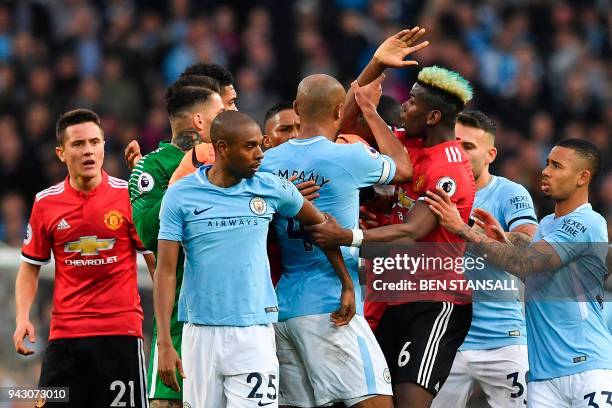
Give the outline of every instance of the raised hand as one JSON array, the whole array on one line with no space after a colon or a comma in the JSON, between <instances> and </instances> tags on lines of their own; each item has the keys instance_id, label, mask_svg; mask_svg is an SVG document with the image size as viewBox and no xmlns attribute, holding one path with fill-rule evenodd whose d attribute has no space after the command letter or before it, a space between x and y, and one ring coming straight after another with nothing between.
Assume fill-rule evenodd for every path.
<instances>
[{"instance_id":1,"label":"raised hand","mask_svg":"<svg viewBox=\"0 0 612 408\"><path fill-rule=\"evenodd\" d=\"M405 58L429 45L428 40L415 45L414 44L424 35L426 30L417 26L411 29L406 29L386 39L375 52L373 59L387 68L402 68L414 65L418 65L418 62L414 60L405 60Z\"/></svg>"},{"instance_id":2,"label":"raised hand","mask_svg":"<svg viewBox=\"0 0 612 408\"><path fill-rule=\"evenodd\" d=\"M132 140L126 147L124 153L125 159L128 166L131 171L137 163L142 157L139 144L136 140Z\"/></svg>"},{"instance_id":3,"label":"raised hand","mask_svg":"<svg viewBox=\"0 0 612 408\"><path fill-rule=\"evenodd\" d=\"M359 108L363 111L368 110L376 110L378 104L382 93L382 82L385 78L385 74L382 74L370 83L361 87L356 80L352 82L351 86L355 94L355 99Z\"/></svg>"}]
</instances>

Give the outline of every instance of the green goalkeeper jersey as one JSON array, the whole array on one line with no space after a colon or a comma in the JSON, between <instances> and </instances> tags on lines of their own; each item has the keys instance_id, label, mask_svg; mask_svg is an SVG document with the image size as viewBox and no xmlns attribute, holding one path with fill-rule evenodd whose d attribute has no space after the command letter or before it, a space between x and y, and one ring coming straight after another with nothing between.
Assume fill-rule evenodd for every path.
<instances>
[{"instance_id":1,"label":"green goalkeeper jersey","mask_svg":"<svg viewBox=\"0 0 612 408\"><path fill-rule=\"evenodd\" d=\"M184 156L184 152L174 145L168 142L160 142L158 149L144 156L137 164L131 174L129 181L129 189L133 215L133 221L140 239L146 247L157 255L157 238L159 230L159 215L162 199L167 189L170 178ZM177 305L183 276L184 253L180 250L177 262L177 275L175 299L171 321L171 334L180 334L182 330L182 323L178 321L177 314L178 309ZM154 333L157 333L156 323L154 322Z\"/></svg>"}]
</instances>

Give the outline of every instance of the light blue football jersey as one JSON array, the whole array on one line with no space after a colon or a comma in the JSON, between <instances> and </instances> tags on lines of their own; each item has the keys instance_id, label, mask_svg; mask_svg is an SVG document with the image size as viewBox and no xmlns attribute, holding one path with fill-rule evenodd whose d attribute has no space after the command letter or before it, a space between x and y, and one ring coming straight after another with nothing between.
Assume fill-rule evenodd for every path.
<instances>
[{"instance_id":1,"label":"light blue football jersey","mask_svg":"<svg viewBox=\"0 0 612 408\"><path fill-rule=\"evenodd\" d=\"M606 261L608 235L605 219L593 210L589 203L579 207L571 213L557 218L552 214L543 218L534 237L533 242L544 240L552 246L560 257L563 266L557 270L528 275L525 284L526 318L528 333L529 367L529 381L545 380L595 369L612 369L612 337L605 323L603 313L603 282L607 274Z\"/></svg>"},{"instance_id":2,"label":"light blue football jersey","mask_svg":"<svg viewBox=\"0 0 612 408\"><path fill-rule=\"evenodd\" d=\"M185 270L179 298L178 320L195 324L219 326L247 326L277 322L278 305L271 279L266 247L269 224L276 213L289 217L296 216L303 204L303 197L292 183L268 173L258 172L250 179L244 179L233 187L223 188L214 185L207 179L207 172L211 166L202 166L194 173L173 184L164 195L160 213L159 240L181 241L185 256Z\"/></svg>"},{"instance_id":3,"label":"light blue football jersey","mask_svg":"<svg viewBox=\"0 0 612 408\"><path fill-rule=\"evenodd\" d=\"M375 185L387 184L394 178L396 167L392 159L363 144L335 144L322 135L308 139L293 139L275 148L266 151L261 169L286 178L297 175L296 183L313 180L321 187L320 196L313 203L322 211L333 215L343 228L358 228L359 204L359 188ZM341 285L335 272L322 251L305 239L301 224L289 217L275 217L274 226L282 253L283 272L276 288L280 308L279 321L298 316L329 313L339 308ZM341 247L347 268L354 282L358 314L363 314L363 305L358 278L358 248Z\"/></svg>"},{"instance_id":4,"label":"light blue football jersey","mask_svg":"<svg viewBox=\"0 0 612 408\"><path fill-rule=\"evenodd\" d=\"M473 291L473 310L471 328L459 350L485 350L514 345L522 345L527 344L523 306L518 291ZM523 224L537 224L532 198L524 187L503 177L493 176L488 184L483 188L477 191L473 208L481 208L492 214L500 223L505 231L510 231ZM485 263L485 269L481 271L466 271L466 279L505 281L509 287L521 288L522 284L519 278ZM513 286L509 281L514 281Z\"/></svg>"}]
</instances>

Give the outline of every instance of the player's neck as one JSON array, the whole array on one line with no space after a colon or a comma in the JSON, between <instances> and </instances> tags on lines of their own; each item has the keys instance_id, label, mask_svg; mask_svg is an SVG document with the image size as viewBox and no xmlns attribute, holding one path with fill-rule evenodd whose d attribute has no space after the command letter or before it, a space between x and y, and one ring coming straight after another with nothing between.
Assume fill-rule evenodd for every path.
<instances>
[{"instance_id":1,"label":"player's neck","mask_svg":"<svg viewBox=\"0 0 612 408\"><path fill-rule=\"evenodd\" d=\"M583 188L578 190L572 195L568 198L564 200L560 200L555 202L555 218L561 217L566 215L574 211L579 207L589 202L588 199L588 188Z\"/></svg>"},{"instance_id":2,"label":"player's neck","mask_svg":"<svg viewBox=\"0 0 612 408\"><path fill-rule=\"evenodd\" d=\"M455 139L454 129L443 125L439 125L430 129L426 132L426 136L424 140L424 147L429 147L433 146L450 141Z\"/></svg>"},{"instance_id":3,"label":"player's neck","mask_svg":"<svg viewBox=\"0 0 612 408\"><path fill-rule=\"evenodd\" d=\"M91 191L98 187L102 181L102 174L100 171L96 176L92 177L84 177L74 176L70 175L69 180L71 187L78 191L86 193Z\"/></svg>"},{"instance_id":4,"label":"player's neck","mask_svg":"<svg viewBox=\"0 0 612 408\"><path fill-rule=\"evenodd\" d=\"M478 191L482 189L488 185L491 179L492 175L489 173L488 168L484 168L481 173L479 177L475 180L476 190Z\"/></svg>"},{"instance_id":5,"label":"player's neck","mask_svg":"<svg viewBox=\"0 0 612 408\"><path fill-rule=\"evenodd\" d=\"M233 175L230 173L213 164L213 165L207 172L207 177L210 183L218 187L224 188L228 188L233 186L239 183L242 179Z\"/></svg>"},{"instance_id":6,"label":"player's neck","mask_svg":"<svg viewBox=\"0 0 612 408\"><path fill-rule=\"evenodd\" d=\"M318 136L325 136L328 140L334 141L336 137L337 131L333 125L328 125L320 123L302 123L300 126L300 131L296 139L307 139Z\"/></svg>"}]
</instances>

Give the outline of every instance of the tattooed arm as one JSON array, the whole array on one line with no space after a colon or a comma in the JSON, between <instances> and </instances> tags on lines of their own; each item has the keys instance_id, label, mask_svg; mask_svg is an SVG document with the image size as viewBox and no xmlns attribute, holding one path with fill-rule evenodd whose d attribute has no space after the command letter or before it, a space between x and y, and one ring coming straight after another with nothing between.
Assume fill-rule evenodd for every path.
<instances>
[{"instance_id":1,"label":"tattooed arm","mask_svg":"<svg viewBox=\"0 0 612 408\"><path fill-rule=\"evenodd\" d=\"M528 247L522 247L511 242L500 242L491 238L484 234L476 231L463 222L456 208L444 191L438 190L437 195L428 191L426 201L432 211L438 218L441 226L468 242L475 243L474 249L486 256L487 262L523 279L529 274L559 268L562 264L560 257L550 244L544 241L535 242ZM523 239L519 234L514 234L513 239L520 244Z\"/></svg>"},{"instance_id":2,"label":"tattooed arm","mask_svg":"<svg viewBox=\"0 0 612 408\"><path fill-rule=\"evenodd\" d=\"M527 274L557 269L563 265L559 256L552 246L545 241L538 241L529 246L529 240L524 240L527 235L520 233L511 234L511 244L496 241L479 232L471 228L460 219L463 225L450 224L448 229L445 221L440 217L441 225L462 238L468 242L475 243L474 249L487 256L487 262L523 279L524 280ZM446 217L446 213L442 210L439 216ZM519 245L512 243L513 238ZM437 211L437 209L431 211Z\"/></svg>"},{"instance_id":3,"label":"tattooed arm","mask_svg":"<svg viewBox=\"0 0 612 408\"><path fill-rule=\"evenodd\" d=\"M509 232L505 234L512 245L513 245L520 248L526 248L530 245L531 241L531 237L528 235L524 233L520 232Z\"/></svg>"},{"instance_id":4,"label":"tattooed arm","mask_svg":"<svg viewBox=\"0 0 612 408\"><path fill-rule=\"evenodd\" d=\"M537 229L537 224L527 223L514 228L511 232L507 232L506 236L513 245L521 248L525 248L529 246Z\"/></svg>"}]
</instances>

